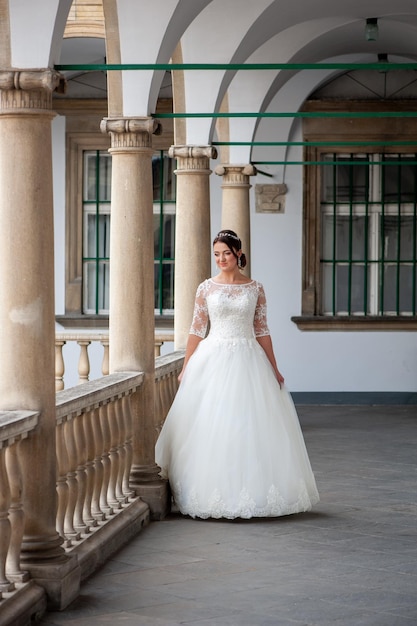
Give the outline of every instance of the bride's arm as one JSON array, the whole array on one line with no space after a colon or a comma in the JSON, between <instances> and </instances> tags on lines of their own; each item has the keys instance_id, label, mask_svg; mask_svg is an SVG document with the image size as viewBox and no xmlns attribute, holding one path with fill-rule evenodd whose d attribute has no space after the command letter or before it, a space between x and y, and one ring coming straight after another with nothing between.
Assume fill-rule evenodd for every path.
<instances>
[{"instance_id":1,"label":"bride's arm","mask_svg":"<svg viewBox=\"0 0 417 626\"><path fill-rule=\"evenodd\" d=\"M260 344L272 366L276 377L281 387L284 383L284 378L278 369L275 357L271 338L267 322L267 306L265 293L262 285L258 282L258 297L254 319L254 330L257 341Z\"/></svg>"},{"instance_id":2,"label":"bride's arm","mask_svg":"<svg viewBox=\"0 0 417 626\"><path fill-rule=\"evenodd\" d=\"M192 322L187 342L183 367L178 377L178 381L181 382L185 369L190 358L196 349L198 345L206 335L208 326L208 318L209 320L206 298L206 292L207 280L203 283L201 283L197 289Z\"/></svg>"},{"instance_id":3,"label":"bride's arm","mask_svg":"<svg viewBox=\"0 0 417 626\"><path fill-rule=\"evenodd\" d=\"M278 369L274 353L271 337L270 335L258 336L257 340L263 349L274 370L275 375L281 387L284 383L284 378Z\"/></svg>"},{"instance_id":4,"label":"bride's arm","mask_svg":"<svg viewBox=\"0 0 417 626\"><path fill-rule=\"evenodd\" d=\"M187 342L184 360L183 366L181 371L178 377L178 381L181 382L187 364L190 358L196 349L201 340L203 338L193 334L189 334Z\"/></svg>"}]
</instances>

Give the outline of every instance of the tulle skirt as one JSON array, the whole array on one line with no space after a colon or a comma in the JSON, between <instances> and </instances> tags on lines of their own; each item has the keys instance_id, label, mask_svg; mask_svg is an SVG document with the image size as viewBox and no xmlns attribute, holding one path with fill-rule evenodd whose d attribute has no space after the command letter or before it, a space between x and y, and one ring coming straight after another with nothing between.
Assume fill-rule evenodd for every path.
<instances>
[{"instance_id":1,"label":"tulle skirt","mask_svg":"<svg viewBox=\"0 0 417 626\"><path fill-rule=\"evenodd\" d=\"M156 461L161 469L161 476L169 480L175 503L183 514L201 518L243 518L280 516L306 511L320 500L294 404L286 388L280 388L268 359L256 339L215 340L209 337L201 342L188 363L183 379L156 444Z\"/></svg>"}]
</instances>

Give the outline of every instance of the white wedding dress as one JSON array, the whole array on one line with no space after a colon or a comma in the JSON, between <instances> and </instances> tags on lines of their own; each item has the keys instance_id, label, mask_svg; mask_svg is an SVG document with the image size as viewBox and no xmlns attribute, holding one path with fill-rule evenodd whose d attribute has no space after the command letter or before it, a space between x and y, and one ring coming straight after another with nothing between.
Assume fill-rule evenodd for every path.
<instances>
[{"instance_id":1,"label":"white wedding dress","mask_svg":"<svg viewBox=\"0 0 417 626\"><path fill-rule=\"evenodd\" d=\"M266 317L266 301L262 285L258 282L228 285L208 279L198 287L191 333L204 337L188 362L183 378L156 445L156 463L161 467L161 476L169 480L175 503L183 514L201 518L244 518L287 515L309 510L319 500L319 496L295 408L288 390L279 386L272 367L256 337L269 334ZM206 338L208 320L211 329Z\"/></svg>"}]
</instances>

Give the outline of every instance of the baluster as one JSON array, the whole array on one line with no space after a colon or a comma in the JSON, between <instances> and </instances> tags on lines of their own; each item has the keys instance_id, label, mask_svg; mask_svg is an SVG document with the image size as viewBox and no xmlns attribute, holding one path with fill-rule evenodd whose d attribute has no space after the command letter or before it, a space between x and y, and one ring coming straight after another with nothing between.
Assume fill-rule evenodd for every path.
<instances>
[{"instance_id":1,"label":"baluster","mask_svg":"<svg viewBox=\"0 0 417 626\"><path fill-rule=\"evenodd\" d=\"M126 463L126 449L125 445L126 441L126 430L123 413L122 397L116 398L115 407L115 416L117 421L118 439L117 449L119 462L118 467L118 471L116 485L116 497L119 502L123 504L128 503L128 497L123 492L123 478L125 473Z\"/></svg>"},{"instance_id":2,"label":"baluster","mask_svg":"<svg viewBox=\"0 0 417 626\"><path fill-rule=\"evenodd\" d=\"M80 539L81 534L74 529L74 513L77 501L78 493L78 484L75 471L77 464L77 453L74 432L74 421L70 416L64 425L64 436L69 462L69 470L67 473L68 495L68 503L64 520L64 526L65 536L76 541Z\"/></svg>"},{"instance_id":3,"label":"baluster","mask_svg":"<svg viewBox=\"0 0 417 626\"><path fill-rule=\"evenodd\" d=\"M6 447L0 447L0 592L8 592L14 590L14 584L9 581L6 577L6 559L9 548L11 535L11 527L9 517L9 509L11 498L8 477L6 472L5 453ZM0 441L0 446L3 444Z\"/></svg>"},{"instance_id":4,"label":"baluster","mask_svg":"<svg viewBox=\"0 0 417 626\"><path fill-rule=\"evenodd\" d=\"M123 502L128 502L129 498L132 494L131 490L129 489L125 492L125 478L129 471L127 466L130 461L127 446L128 429L127 418L125 414L125 394L117 400L116 413L119 426L119 452L120 462L119 475L117 480L118 484L118 498Z\"/></svg>"},{"instance_id":5,"label":"baluster","mask_svg":"<svg viewBox=\"0 0 417 626\"><path fill-rule=\"evenodd\" d=\"M108 515L112 515L114 512L108 501L108 490L110 479L111 468L110 455L109 455L111 440L110 434L109 419L108 415L110 403L101 406L99 410L100 423L103 439L102 464L103 466L103 478L102 487L100 495L100 509Z\"/></svg>"},{"instance_id":6,"label":"baluster","mask_svg":"<svg viewBox=\"0 0 417 626\"><path fill-rule=\"evenodd\" d=\"M11 526L11 532L9 549L6 561L6 567L7 577L9 581L18 582L22 583L29 579L29 572L21 570L20 561L21 548L24 530L24 523L25 519L22 498L23 486L22 473L19 460L19 451L20 441L14 445L6 449L5 459L10 488L11 502L9 509L9 518Z\"/></svg>"},{"instance_id":7,"label":"baluster","mask_svg":"<svg viewBox=\"0 0 417 626\"><path fill-rule=\"evenodd\" d=\"M170 377L166 375L162 377L160 385L161 387L160 391L161 403L161 419L160 426L162 427L171 404L171 396L169 384Z\"/></svg>"},{"instance_id":8,"label":"baluster","mask_svg":"<svg viewBox=\"0 0 417 626\"><path fill-rule=\"evenodd\" d=\"M65 365L63 357L63 347L67 342L62 340L55 340L55 387L56 391L64 390L64 381Z\"/></svg>"},{"instance_id":9,"label":"baluster","mask_svg":"<svg viewBox=\"0 0 417 626\"><path fill-rule=\"evenodd\" d=\"M102 456L103 454L103 437L100 420L99 406L92 411L92 426L94 445L94 485L92 497L91 507L93 518L101 522L106 518L105 514L100 507L100 497L103 485L103 477L104 473Z\"/></svg>"},{"instance_id":10,"label":"baluster","mask_svg":"<svg viewBox=\"0 0 417 626\"><path fill-rule=\"evenodd\" d=\"M109 373L109 339L104 337L101 338L101 343L103 346L104 350L103 355L102 368L102 372L103 376L107 376Z\"/></svg>"},{"instance_id":11,"label":"baluster","mask_svg":"<svg viewBox=\"0 0 417 626\"><path fill-rule=\"evenodd\" d=\"M115 408L115 400L114 400L108 404L108 421L110 433L110 463L111 461L110 470L110 478L108 488L108 503L116 509L121 507L121 506L117 498L116 489L117 481L119 470L119 456L117 448L118 444L118 436L119 438L117 420Z\"/></svg>"},{"instance_id":12,"label":"baluster","mask_svg":"<svg viewBox=\"0 0 417 626\"><path fill-rule=\"evenodd\" d=\"M156 341L155 339L154 348L154 353L155 357L159 357L161 353L161 347L163 344L163 342L161 341Z\"/></svg>"},{"instance_id":13,"label":"baluster","mask_svg":"<svg viewBox=\"0 0 417 626\"><path fill-rule=\"evenodd\" d=\"M86 439L84 431L84 427L85 413L81 413L74 418L74 432L77 458L76 465L76 477L78 486L77 499L74 514L74 527L82 533L86 534L90 532L88 527L83 518L83 512L86 495L87 486L86 463L87 458L86 445Z\"/></svg>"},{"instance_id":14,"label":"baluster","mask_svg":"<svg viewBox=\"0 0 417 626\"><path fill-rule=\"evenodd\" d=\"M90 368L90 364L88 352L88 347L92 341L88 340L80 340L80 339L76 341L80 347L80 354L78 366L79 384L86 382L89 378Z\"/></svg>"},{"instance_id":15,"label":"baluster","mask_svg":"<svg viewBox=\"0 0 417 626\"><path fill-rule=\"evenodd\" d=\"M86 443L85 447L86 455L85 467L86 481L86 491L83 510L83 518L88 526L96 526L97 522L92 513L92 502L95 480L95 469L94 464L95 454L94 435L93 430L94 408L85 414L84 421L84 431Z\"/></svg>"},{"instance_id":16,"label":"baluster","mask_svg":"<svg viewBox=\"0 0 417 626\"><path fill-rule=\"evenodd\" d=\"M161 384L162 382L160 376L155 382L155 403L154 422L154 426L159 434L163 420L162 415L162 405Z\"/></svg>"},{"instance_id":17,"label":"baluster","mask_svg":"<svg viewBox=\"0 0 417 626\"><path fill-rule=\"evenodd\" d=\"M67 477L69 470L69 460L65 442L64 427L64 421L56 424L56 442L57 464L57 487L58 501L56 521L56 527L59 534L63 539L65 548L69 548L71 545L71 540L65 537L64 522L69 500L69 489L67 481Z\"/></svg>"},{"instance_id":18,"label":"baluster","mask_svg":"<svg viewBox=\"0 0 417 626\"><path fill-rule=\"evenodd\" d=\"M123 479L123 493L129 497L134 497L136 494L134 490L130 487L130 475L133 457L133 419L131 409L130 395L127 395L122 398L122 410L125 423L125 431L126 435L125 442L126 458Z\"/></svg>"}]
</instances>

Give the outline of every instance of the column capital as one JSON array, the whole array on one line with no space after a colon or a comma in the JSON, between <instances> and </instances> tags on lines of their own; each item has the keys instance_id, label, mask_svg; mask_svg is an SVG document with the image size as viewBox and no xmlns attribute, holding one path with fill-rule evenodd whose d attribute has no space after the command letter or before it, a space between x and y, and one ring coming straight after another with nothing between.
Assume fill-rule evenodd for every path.
<instances>
[{"instance_id":1,"label":"column capital","mask_svg":"<svg viewBox=\"0 0 417 626\"><path fill-rule=\"evenodd\" d=\"M229 164L220 164L215 169L215 174L223 177L223 182L222 186L245 186L249 185L249 177L257 174L256 168L250 164L245 165Z\"/></svg>"},{"instance_id":2,"label":"column capital","mask_svg":"<svg viewBox=\"0 0 417 626\"><path fill-rule=\"evenodd\" d=\"M178 146L172 145L169 150L169 157L177 159L178 168L175 173L183 171L197 171L205 170L209 172L209 160L217 158L217 149L213 146L194 146L180 145Z\"/></svg>"},{"instance_id":3,"label":"column capital","mask_svg":"<svg viewBox=\"0 0 417 626\"><path fill-rule=\"evenodd\" d=\"M26 112L35 113L41 110L50 110L52 107L52 92L56 90L62 94L65 89L65 79L60 73L54 70L48 68L40 70L0 70L0 113L21 112Z\"/></svg>"},{"instance_id":4,"label":"column capital","mask_svg":"<svg viewBox=\"0 0 417 626\"><path fill-rule=\"evenodd\" d=\"M162 131L162 126L157 120L151 117L139 117L135 118L125 117L119 118L104 118L101 122L100 126L101 132L110 134L111 144L110 152L120 149L124 150L142 148L152 148L152 134L159 135Z\"/></svg>"}]
</instances>

